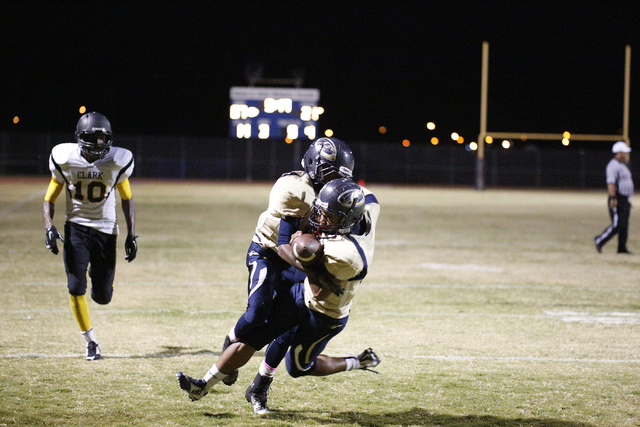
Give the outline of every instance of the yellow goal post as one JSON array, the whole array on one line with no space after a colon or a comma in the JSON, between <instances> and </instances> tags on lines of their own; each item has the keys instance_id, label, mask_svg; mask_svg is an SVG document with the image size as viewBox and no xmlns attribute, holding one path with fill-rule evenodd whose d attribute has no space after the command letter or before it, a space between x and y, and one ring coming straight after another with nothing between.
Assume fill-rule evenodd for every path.
<instances>
[{"instance_id":1,"label":"yellow goal post","mask_svg":"<svg viewBox=\"0 0 640 427\"><path fill-rule=\"evenodd\" d=\"M488 135L494 138L515 139L548 140L562 140L565 135L558 133L539 133L517 132L491 132L487 130L488 79L489 69L489 43L484 40L482 51L482 64L481 95L480 118L480 130L478 138L478 143L476 165L476 190L484 190L485 186L484 171L484 149L485 139ZM592 141L616 141L621 140L630 145L629 134L629 111L630 89L631 47L627 44L625 51L624 90L622 135L618 134L605 135L591 134L571 134L571 140Z\"/></svg>"}]
</instances>

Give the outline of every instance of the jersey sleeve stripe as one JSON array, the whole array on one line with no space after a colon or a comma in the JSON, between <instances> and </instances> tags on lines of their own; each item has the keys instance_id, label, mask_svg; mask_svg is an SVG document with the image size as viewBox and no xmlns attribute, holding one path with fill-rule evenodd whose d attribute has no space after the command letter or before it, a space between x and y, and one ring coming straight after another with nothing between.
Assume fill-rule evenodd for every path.
<instances>
[{"instance_id":1,"label":"jersey sleeve stripe","mask_svg":"<svg viewBox=\"0 0 640 427\"><path fill-rule=\"evenodd\" d=\"M114 184L110 192L109 193L114 189L117 184L119 179L128 169L132 164L134 160L133 155L132 157L128 164L120 170L114 181Z\"/></svg>"},{"instance_id":2,"label":"jersey sleeve stripe","mask_svg":"<svg viewBox=\"0 0 640 427\"><path fill-rule=\"evenodd\" d=\"M58 171L64 180L66 184L65 186L70 195L72 194L70 189L69 186L70 184L60 166L55 160L52 155L51 157L51 161L54 166Z\"/></svg>"},{"instance_id":3,"label":"jersey sleeve stripe","mask_svg":"<svg viewBox=\"0 0 640 427\"><path fill-rule=\"evenodd\" d=\"M351 281L362 280L366 277L368 270L368 263L364 252L361 247L356 240L352 236L346 235L345 237L351 241L355 246L358 252L362 259L364 267L360 273L349 280Z\"/></svg>"},{"instance_id":4,"label":"jersey sleeve stripe","mask_svg":"<svg viewBox=\"0 0 640 427\"><path fill-rule=\"evenodd\" d=\"M365 197L365 203L368 204L373 204L371 203L379 204L378 200L377 199L374 194L367 194Z\"/></svg>"},{"instance_id":5,"label":"jersey sleeve stripe","mask_svg":"<svg viewBox=\"0 0 640 427\"><path fill-rule=\"evenodd\" d=\"M132 164L134 160L133 155L131 159L129 162L125 167L120 170L115 180L117 183L120 177Z\"/></svg>"}]
</instances>

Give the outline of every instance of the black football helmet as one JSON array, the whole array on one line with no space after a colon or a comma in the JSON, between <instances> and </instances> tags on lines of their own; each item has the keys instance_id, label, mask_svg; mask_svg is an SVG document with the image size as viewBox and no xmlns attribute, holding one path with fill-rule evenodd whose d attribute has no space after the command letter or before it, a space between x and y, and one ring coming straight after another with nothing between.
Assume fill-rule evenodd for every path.
<instances>
[{"instance_id":1,"label":"black football helmet","mask_svg":"<svg viewBox=\"0 0 640 427\"><path fill-rule=\"evenodd\" d=\"M309 221L313 229L316 234L340 235L350 233L352 228L362 219L365 209L365 196L364 192L360 186L350 179L344 178L339 178L331 181L323 187L316 198L313 203ZM320 222L321 217L321 213L333 215L339 218L336 224L324 224Z\"/></svg>"},{"instance_id":2,"label":"black football helmet","mask_svg":"<svg viewBox=\"0 0 640 427\"><path fill-rule=\"evenodd\" d=\"M324 185L333 179L340 178L351 178L353 173L354 163L353 153L346 143L338 139L334 138L323 137L318 139L311 144L302 159L302 166L309 176L314 184L319 187Z\"/></svg>"},{"instance_id":3,"label":"black football helmet","mask_svg":"<svg viewBox=\"0 0 640 427\"><path fill-rule=\"evenodd\" d=\"M76 139L81 151L93 158L104 158L109 151L112 145L112 131L110 121L103 115L96 112L91 112L82 115L77 124L75 135Z\"/></svg>"}]
</instances>

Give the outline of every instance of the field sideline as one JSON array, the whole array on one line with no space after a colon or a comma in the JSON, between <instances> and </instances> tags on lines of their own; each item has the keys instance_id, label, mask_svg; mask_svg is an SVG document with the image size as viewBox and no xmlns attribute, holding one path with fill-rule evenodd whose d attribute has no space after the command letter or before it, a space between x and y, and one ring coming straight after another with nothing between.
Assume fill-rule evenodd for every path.
<instances>
[{"instance_id":1,"label":"field sideline","mask_svg":"<svg viewBox=\"0 0 640 427\"><path fill-rule=\"evenodd\" d=\"M343 373L324 378L291 378L281 365L269 396L270 415L255 417L243 394L256 372L261 357L256 357L242 370L236 386L217 385L201 402L192 403L178 387L174 376L179 370L200 378L218 357L224 337L247 303L245 255L259 214L266 208L271 184L131 180L137 214L138 258L130 264L124 260L124 238L120 238L114 300L104 307L88 301L92 320L105 359L86 363L80 333L69 308L62 255L54 256L45 248L41 206L49 178L0 178L0 426L215 426L555 426L640 426L640 213L631 210L629 248L635 255L615 255L617 237L598 255L592 239L608 225L605 191L490 189L480 192L467 188L369 186L381 203L375 259L358 294L347 327L326 348L331 355L355 354L370 346L383 358L377 374L361 371ZM56 205L55 225L61 230L64 219L63 195Z\"/></svg>"}]
</instances>

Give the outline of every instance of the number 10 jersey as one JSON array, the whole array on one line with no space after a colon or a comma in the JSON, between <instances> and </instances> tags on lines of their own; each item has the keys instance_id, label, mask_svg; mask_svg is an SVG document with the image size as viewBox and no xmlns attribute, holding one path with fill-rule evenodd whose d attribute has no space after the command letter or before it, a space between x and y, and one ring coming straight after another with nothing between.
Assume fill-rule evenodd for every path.
<instances>
[{"instance_id":1,"label":"number 10 jersey","mask_svg":"<svg viewBox=\"0 0 640 427\"><path fill-rule=\"evenodd\" d=\"M75 223L96 229L107 234L118 234L116 203L114 191L117 185L122 183L132 174L134 167L134 160L131 151L118 147L112 147L105 157L90 164L82 155L77 143L64 143L55 146L51 153L49 165L53 178L64 186L66 190L66 220Z\"/></svg>"}]
</instances>

